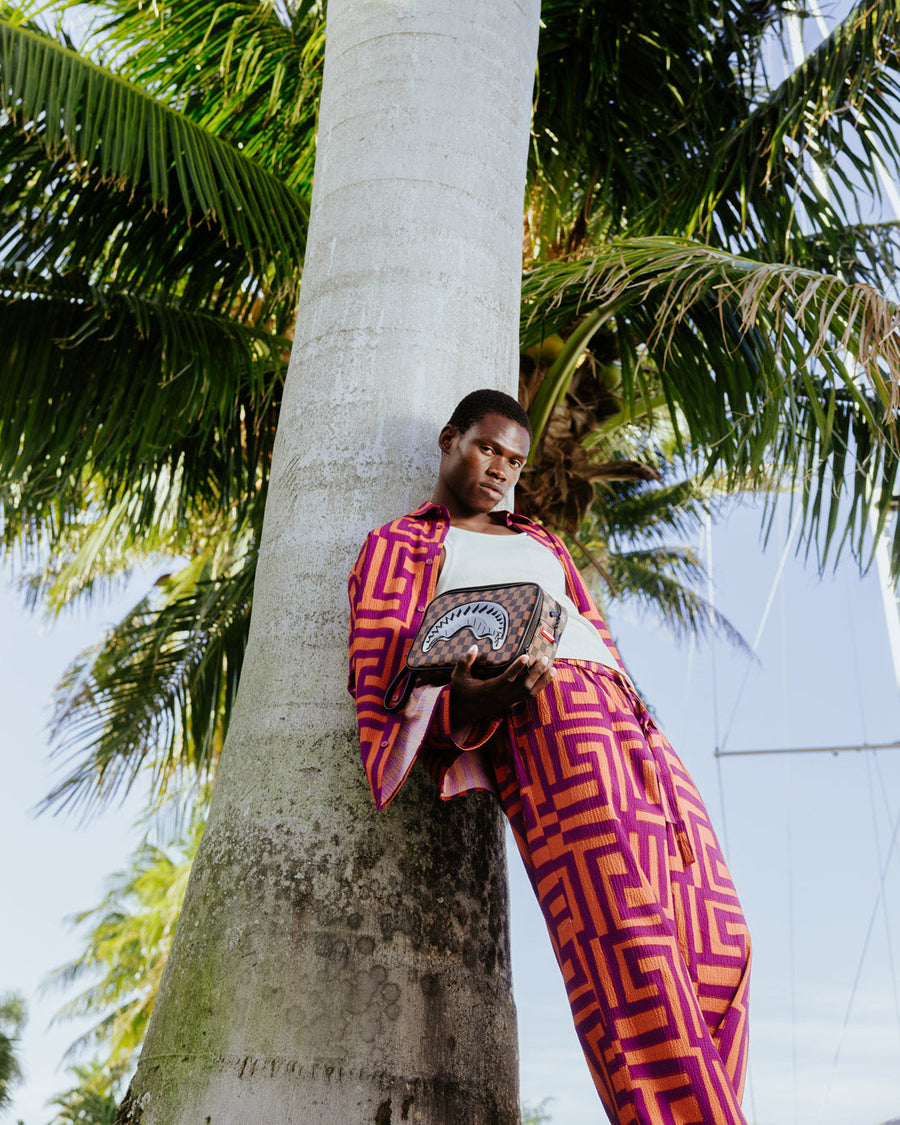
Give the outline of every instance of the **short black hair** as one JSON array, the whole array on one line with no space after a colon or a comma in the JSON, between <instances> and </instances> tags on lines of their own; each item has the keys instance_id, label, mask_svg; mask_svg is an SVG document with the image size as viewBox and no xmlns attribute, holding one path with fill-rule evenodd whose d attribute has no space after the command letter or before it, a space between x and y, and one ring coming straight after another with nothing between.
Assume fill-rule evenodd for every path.
<instances>
[{"instance_id":1,"label":"short black hair","mask_svg":"<svg viewBox=\"0 0 900 1125\"><path fill-rule=\"evenodd\" d=\"M531 423L527 413L515 398L501 391L492 389L480 389L467 394L457 405L447 424L460 433L465 433L471 426L480 421L488 414L496 413L516 423L526 430L530 438L532 434Z\"/></svg>"}]
</instances>

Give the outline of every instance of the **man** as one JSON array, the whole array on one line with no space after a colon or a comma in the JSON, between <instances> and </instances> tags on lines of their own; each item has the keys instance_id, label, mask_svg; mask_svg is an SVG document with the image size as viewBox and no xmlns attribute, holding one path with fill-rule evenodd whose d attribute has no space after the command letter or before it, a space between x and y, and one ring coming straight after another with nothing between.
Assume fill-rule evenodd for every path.
<instances>
[{"instance_id":1,"label":"man","mask_svg":"<svg viewBox=\"0 0 900 1125\"><path fill-rule=\"evenodd\" d=\"M686 770L636 695L602 618L563 543L544 528L497 506L518 481L532 438L528 418L517 402L500 392L485 390L464 397L439 435L441 462L432 501L370 534L351 575L350 691L356 698L363 763L379 809L391 801L417 757L435 778L445 800L481 788L495 793L505 810L547 923L588 1065L608 1116L621 1125L746 1125L739 1105L746 1065L749 934L708 815ZM568 608L569 616L554 665L520 658L504 674L484 680L473 677L474 645L457 665L449 685L418 685L401 714L387 711L384 700L431 598L441 590L498 581L537 581Z\"/></svg>"}]
</instances>

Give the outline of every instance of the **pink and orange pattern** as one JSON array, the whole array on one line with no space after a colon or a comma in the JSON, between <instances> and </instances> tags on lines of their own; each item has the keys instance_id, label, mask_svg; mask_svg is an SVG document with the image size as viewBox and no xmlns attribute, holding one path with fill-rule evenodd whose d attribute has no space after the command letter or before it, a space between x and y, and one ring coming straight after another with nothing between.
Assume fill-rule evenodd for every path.
<instances>
[{"instance_id":1,"label":"pink and orange pattern","mask_svg":"<svg viewBox=\"0 0 900 1125\"><path fill-rule=\"evenodd\" d=\"M610 1119L620 1125L746 1125L739 1105L747 1063L750 936L709 816L686 770L625 679L598 665L558 662L556 680L540 696L513 710L506 740L492 754L501 800L546 921L588 1065Z\"/></svg>"},{"instance_id":2,"label":"pink and orange pattern","mask_svg":"<svg viewBox=\"0 0 900 1125\"><path fill-rule=\"evenodd\" d=\"M389 714L384 708L384 692L401 667L436 586L439 561L450 517L445 508L427 502L411 513L369 533L349 578L350 617L350 673L348 687L356 701L362 760L378 809L385 807L400 788L427 734L441 688L417 688L404 713ZM566 573L568 593L581 613L595 624L620 667L625 667L578 571L561 541L546 529L517 514L507 513L507 522L549 548L561 562ZM452 778L442 792L443 797L457 796L472 789L493 787L480 762L475 770L457 771L461 779L457 785Z\"/></svg>"},{"instance_id":3,"label":"pink and orange pattern","mask_svg":"<svg viewBox=\"0 0 900 1125\"><path fill-rule=\"evenodd\" d=\"M569 594L581 613L596 625L622 672L583 662L557 661L555 680L544 692L459 743L450 732L449 687L418 686L403 713L387 713L383 693L401 666L434 590L449 513L428 504L370 534L350 577L350 691L356 698L363 764L378 808L391 801L419 754L445 799L481 788L497 793L509 820L546 921L590 1071L609 1118L620 1125L747 1125L739 1105L747 1061L747 999L750 957L750 937L718 841L690 776L635 694L606 627L562 542L541 527L510 513L506 522L548 546L564 566Z\"/></svg>"}]
</instances>

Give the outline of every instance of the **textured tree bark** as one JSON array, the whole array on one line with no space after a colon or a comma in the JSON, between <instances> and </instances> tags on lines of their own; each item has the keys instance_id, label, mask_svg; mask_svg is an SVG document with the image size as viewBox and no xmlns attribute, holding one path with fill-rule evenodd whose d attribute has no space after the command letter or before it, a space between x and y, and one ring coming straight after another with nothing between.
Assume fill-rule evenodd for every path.
<instances>
[{"instance_id":1,"label":"textured tree bark","mask_svg":"<svg viewBox=\"0 0 900 1125\"><path fill-rule=\"evenodd\" d=\"M494 385L515 393L523 194L540 0L329 0L326 59L312 215L296 335L271 481L247 657L210 816L140 1063L118 1121L148 1125L223 1123L510 1125L518 1121L516 1024L511 988L502 829L492 800L483 795L444 805L417 770L390 809L376 815L361 772L353 711L346 689L346 575L367 530L429 497L436 472L438 430L461 395L478 386Z\"/></svg>"}]
</instances>

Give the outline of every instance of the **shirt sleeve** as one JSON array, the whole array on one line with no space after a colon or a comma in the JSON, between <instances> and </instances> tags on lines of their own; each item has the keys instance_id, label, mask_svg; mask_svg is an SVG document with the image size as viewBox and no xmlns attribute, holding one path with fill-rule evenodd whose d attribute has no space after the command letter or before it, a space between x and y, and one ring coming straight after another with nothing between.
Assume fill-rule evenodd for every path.
<instances>
[{"instance_id":1,"label":"shirt sleeve","mask_svg":"<svg viewBox=\"0 0 900 1125\"><path fill-rule=\"evenodd\" d=\"M372 534L369 534L348 577L348 592L350 607L349 654L348 690L355 699L357 694L357 665L360 653L356 640L356 636L358 612L370 562Z\"/></svg>"}]
</instances>

